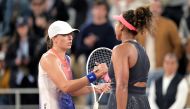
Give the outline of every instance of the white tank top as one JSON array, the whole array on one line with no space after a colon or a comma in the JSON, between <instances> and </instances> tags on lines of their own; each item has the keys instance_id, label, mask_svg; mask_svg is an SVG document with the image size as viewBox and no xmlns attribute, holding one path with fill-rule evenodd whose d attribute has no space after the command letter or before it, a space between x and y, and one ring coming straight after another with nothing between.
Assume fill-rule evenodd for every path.
<instances>
[{"instance_id":1,"label":"white tank top","mask_svg":"<svg viewBox=\"0 0 190 109\"><path fill-rule=\"evenodd\" d=\"M39 95L40 101L39 99L40 103L40 109L59 109L58 100L58 92L60 91L56 85L54 83L48 76L47 72L43 70L43 69L40 64L40 62L38 67L39 71L38 76L38 81ZM42 57L46 55L48 55L48 53L52 53L53 55L53 53L49 51L45 53L45 55L44 53ZM65 75L66 74L63 74L66 79L67 79ZM62 65L60 64L59 64L60 66Z\"/></svg>"}]
</instances>

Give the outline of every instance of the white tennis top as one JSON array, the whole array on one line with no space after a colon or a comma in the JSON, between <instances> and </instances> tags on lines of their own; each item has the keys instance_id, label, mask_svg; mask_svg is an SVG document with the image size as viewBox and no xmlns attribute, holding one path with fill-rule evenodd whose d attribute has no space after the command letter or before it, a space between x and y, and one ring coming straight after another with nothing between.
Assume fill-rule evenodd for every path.
<instances>
[{"instance_id":1,"label":"white tennis top","mask_svg":"<svg viewBox=\"0 0 190 109\"><path fill-rule=\"evenodd\" d=\"M39 62L38 70L39 68L38 79L38 87L39 89L40 107L38 108L43 109L59 109L58 100L58 92L60 91L56 85L54 83L48 76L47 72L43 70L43 69L40 64ZM46 56L47 55L49 54L47 53L52 53L53 55L53 53L49 51L45 53L45 55L44 53L42 57ZM59 64L62 69L61 65L61 61L60 64ZM65 76L64 73L63 75Z\"/></svg>"}]
</instances>

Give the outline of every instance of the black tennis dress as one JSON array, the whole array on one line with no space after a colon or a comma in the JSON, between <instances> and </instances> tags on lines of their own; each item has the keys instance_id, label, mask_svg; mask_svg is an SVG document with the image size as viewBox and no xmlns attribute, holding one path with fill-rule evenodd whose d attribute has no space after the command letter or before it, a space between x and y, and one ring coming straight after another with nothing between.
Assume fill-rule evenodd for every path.
<instances>
[{"instance_id":1,"label":"black tennis dress","mask_svg":"<svg viewBox=\"0 0 190 109\"><path fill-rule=\"evenodd\" d=\"M137 50L138 54L138 58L136 63L133 67L129 69L129 74L128 91L128 101L126 109L150 109L150 108L147 96L146 95L146 88L144 87L136 87L133 85L137 82L146 82L148 77L148 74L150 66L149 60L147 55L143 47L135 41L129 41L125 43L130 43L134 45ZM117 108L116 99L116 85L114 71L112 62L109 68L109 75L112 81L112 90L109 98L108 103L107 109L115 109Z\"/></svg>"}]
</instances>

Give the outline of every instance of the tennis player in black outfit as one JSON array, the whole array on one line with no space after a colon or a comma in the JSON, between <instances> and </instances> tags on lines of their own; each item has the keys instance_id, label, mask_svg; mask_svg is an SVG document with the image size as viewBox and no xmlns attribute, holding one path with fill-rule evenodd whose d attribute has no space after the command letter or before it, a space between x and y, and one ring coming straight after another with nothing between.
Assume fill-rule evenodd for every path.
<instances>
[{"instance_id":1,"label":"tennis player in black outfit","mask_svg":"<svg viewBox=\"0 0 190 109\"><path fill-rule=\"evenodd\" d=\"M148 57L144 49L135 39L137 34L149 30L151 22L152 17L152 13L150 11L148 7L140 7L135 10L130 10L123 13L122 15L118 16L114 16L114 18L118 21L115 27L116 36L117 40L123 41L122 42L122 43L114 48L112 52L112 63L109 69L109 75L112 81L112 89L110 97L108 103L108 109L150 109L150 108L147 97L145 93L146 87L146 83L148 75L150 65Z\"/></svg>"}]
</instances>

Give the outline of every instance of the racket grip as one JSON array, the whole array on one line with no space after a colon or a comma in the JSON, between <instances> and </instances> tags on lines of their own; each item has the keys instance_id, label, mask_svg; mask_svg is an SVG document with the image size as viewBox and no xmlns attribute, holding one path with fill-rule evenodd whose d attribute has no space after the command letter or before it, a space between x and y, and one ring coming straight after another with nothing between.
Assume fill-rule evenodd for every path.
<instances>
[{"instance_id":1,"label":"racket grip","mask_svg":"<svg viewBox=\"0 0 190 109\"><path fill-rule=\"evenodd\" d=\"M110 82L111 80L107 72L103 77L103 80L106 82Z\"/></svg>"},{"instance_id":2,"label":"racket grip","mask_svg":"<svg viewBox=\"0 0 190 109\"><path fill-rule=\"evenodd\" d=\"M87 75L87 79L88 79L90 83L94 82L97 78L95 74L92 72Z\"/></svg>"}]
</instances>

